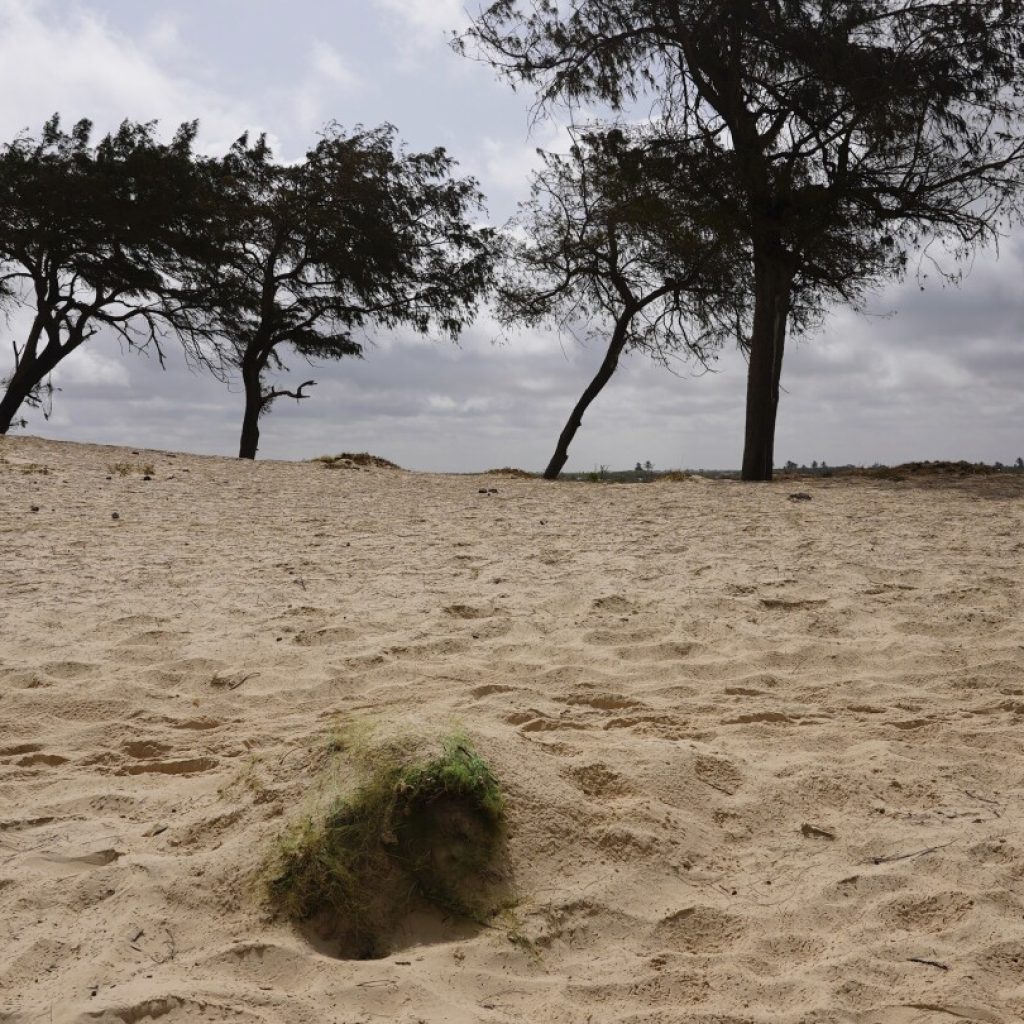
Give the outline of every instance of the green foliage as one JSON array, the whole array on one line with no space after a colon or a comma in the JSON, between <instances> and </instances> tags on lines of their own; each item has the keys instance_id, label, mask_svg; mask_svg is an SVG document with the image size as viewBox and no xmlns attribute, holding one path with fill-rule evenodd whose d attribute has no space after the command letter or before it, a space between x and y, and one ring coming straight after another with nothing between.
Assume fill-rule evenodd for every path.
<instances>
[{"instance_id":1,"label":"green foliage","mask_svg":"<svg viewBox=\"0 0 1024 1024\"><path fill-rule=\"evenodd\" d=\"M202 176L191 152L197 125L183 124L169 144L157 140L155 123L141 124L125 121L118 130L94 144L90 121L79 121L68 133L56 114L44 126L39 139L24 134L0 148L0 301L28 308L32 314L26 335L15 344L15 365L0 404L0 434L7 431L21 405L42 409L46 416L55 390L47 379L57 365L101 329L116 335L131 348L154 347L162 359L161 338L166 326L191 338L192 322L176 288L183 256L207 253L204 232L199 229Z\"/></svg>"},{"instance_id":2,"label":"green foliage","mask_svg":"<svg viewBox=\"0 0 1024 1024\"><path fill-rule=\"evenodd\" d=\"M503 904L496 883L504 842L504 800L494 775L464 736L453 736L444 740L440 754L428 760L416 760L394 748L363 757L362 780L348 795L332 799L323 807L299 821L281 840L269 882L269 896L280 911L297 922L309 922L339 941L343 950L355 958L368 958L384 954L390 931L416 898L477 921L488 917Z\"/></svg>"},{"instance_id":3,"label":"green foliage","mask_svg":"<svg viewBox=\"0 0 1024 1024\"><path fill-rule=\"evenodd\" d=\"M514 223L516 233L505 248L498 311L505 323L550 324L575 334L583 323L599 337L614 336L618 351L641 350L660 360L680 351L704 363L723 341L733 335L746 306L745 251L734 230L722 222L714 203L692 185L692 168L658 156L667 141L650 127L595 126L573 133L573 145L567 155L543 154L543 165L533 178L530 199L521 205Z\"/></svg>"},{"instance_id":4,"label":"green foliage","mask_svg":"<svg viewBox=\"0 0 1024 1024\"><path fill-rule=\"evenodd\" d=\"M940 3L907 3L900 0L751 0L573 0L495 0L482 8L458 46L475 49L511 81L535 86L540 106L610 107L623 122L644 119L643 129L622 128L623 135L646 134L645 146L626 145L621 166L649 186L676 181L682 208L699 203L713 219L708 230L727 243L734 234L745 250L753 310L744 346L750 351L744 479L770 479L786 330L815 327L831 302L861 302L869 289L904 273L913 251L948 278L959 278L955 265L943 267L926 246L937 239L958 259L999 238L1024 210L1024 0L946 0ZM616 145L617 124L600 134Z\"/></svg>"},{"instance_id":5,"label":"green foliage","mask_svg":"<svg viewBox=\"0 0 1024 1024\"><path fill-rule=\"evenodd\" d=\"M258 419L278 397L306 398L308 382L293 390L272 387L267 375L285 369L283 358L287 350L307 360L361 356L366 331L403 325L423 335L435 330L454 339L472 316L490 278L491 232L474 223L483 200L473 179L453 177L454 162L443 149L406 154L390 125L346 133L332 124L302 161L287 165L276 162L265 138L241 137L212 171L215 194L211 231L219 249L216 258L193 266L189 284L193 294L203 296L208 324L219 340L220 377L241 376L247 402L241 455L255 457Z\"/></svg>"}]
</instances>

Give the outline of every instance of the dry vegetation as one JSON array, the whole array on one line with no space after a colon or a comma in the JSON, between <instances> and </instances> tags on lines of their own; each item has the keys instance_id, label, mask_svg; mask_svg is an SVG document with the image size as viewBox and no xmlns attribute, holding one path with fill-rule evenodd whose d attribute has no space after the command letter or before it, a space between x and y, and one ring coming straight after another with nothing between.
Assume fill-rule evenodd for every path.
<instances>
[{"instance_id":1,"label":"dry vegetation","mask_svg":"<svg viewBox=\"0 0 1024 1024\"><path fill-rule=\"evenodd\" d=\"M389 460L369 454L370 453L340 453L336 455L323 455L314 460L321 463L328 469L351 468L368 468L401 469L397 464Z\"/></svg>"}]
</instances>

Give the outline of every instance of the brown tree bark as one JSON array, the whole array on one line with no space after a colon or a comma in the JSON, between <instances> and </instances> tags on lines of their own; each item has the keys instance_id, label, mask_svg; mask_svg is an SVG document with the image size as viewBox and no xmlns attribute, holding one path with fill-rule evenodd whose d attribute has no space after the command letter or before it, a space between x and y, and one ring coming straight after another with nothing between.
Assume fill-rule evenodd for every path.
<instances>
[{"instance_id":1,"label":"brown tree bark","mask_svg":"<svg viewBox=\"0 0 1024 1024\"><path fill-rule=\"evenodd\" d=\"M786 336L786 327L791 304L792 274L784 260L775 254L755 250L754 262L755 280L755 306L750 346L747 389L745 439L741 476L744 481L771 481L773 474L774 442L782 365Z\"/></svg>"},{"instance_id":2,"label":"brown tree bark","mask_svg":"<svg viewBox=\"0 0 1024 1024\"><path fill-rule=\"evenodd\" d=\"M64 357L81 344L70 342L63 346L51 339L42 350L38 350L38 342L43 332L41 324L37 322L33 326L25 345L17 359L17 365L0 400L0 435L5 435L10 429L20 408L34 391L39 387Z\"/></svg>"},{"instance_id":3,"label":"brown tree bark","mask_svg":"<svg viewBox=\"0 0 1024 1024\"><path fill-rule=\"evenodd\" d=\"M622 315L617 322L606 354L598 371L575 406L566 424L561 433L554 453L543 475L543 479L556 480L568 459L568 449L577 431L581 425L584 413L611 378L617 367L618 360L626 343L629 318L633 315L631 311Z\"/></svg>"},{"instance_id":4,"label":"brown tree bark","mask_svg":"<svg viewBox=\"0 0 1024 1024\"><path fill-rule=\"evenodd\" d=\"M245 404L240 440L239 458L252 460L256 458L260 434L259 427L259 418L263 408L264 400L261 381L261 369L256 363L245 363L242 370Z\"/></svg>"}]
</instances>

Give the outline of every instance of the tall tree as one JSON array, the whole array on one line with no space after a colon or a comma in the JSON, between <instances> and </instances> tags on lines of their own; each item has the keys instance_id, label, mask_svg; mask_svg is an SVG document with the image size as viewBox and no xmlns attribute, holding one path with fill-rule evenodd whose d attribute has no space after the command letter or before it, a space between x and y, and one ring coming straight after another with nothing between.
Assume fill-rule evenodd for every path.
<instances>
[{"instance_id":1,"label":"tall tree","mask_svg":"<svg viewBox=\"0 0 1024 1024\"><path fill-rule=\"evenodd\" d=\"M623 354L641 351L662 362L680 352L704 365L724 339L735 335L746 318L744 287L745 253L741 239L728 236L728 226L717 222L715 207L695 200L690 179L680 180L680 162L658 157L663 139L650 128L596 127L576 135L568 156L544 154L544 165L534 178L530 197L513 223L504 279L499 287L499 314L506 323L553 323L560 329L585 332L608 341L599 369L572 410L543 476L555 480L568 460L568 450L588 408L611 379Z\"/></svg>"},{"instance_id":2,"label":"tall tree","mask_svg":"<svg viewBox=\"0 0 1024 1024\"><path fill-rule=\"evenodd\" d=\"M960 256L998 235L1019 206L1024 145L1024 2L1020 0L646 0L576 0L568 7L553 0L498 0L482 10L461 45L474 45L511 80L537 85L541 103L600 100L623 110L643 94L654 95L664 115L682 127L690 142L717 154L720 174L703 186L722 200L734 199L733 222L747 235L752 265L754 306L749 355L743 478L770 480L782 361L797 292L818 303L903 271L907 252L940 237Z\"/></svg>"},{"instance_id":3,"label":"tall tree","mask_svg":"<svg viewBox=\"0 0 1024 1024\"><path fill-rule=\"evenodd\" d=\"M275 387L268 377L284 367L282 356L286 349L309 361L361 355L363 331L404 325L421 334L436 330L454 338L467 323L491 278L491 232L471 221L483 202L473 180L452 178L453 162L442 149L410 155L397 146L395 129L389 125L348 135L332 125L303 161L289 165L276 163L264 138L239 140L220 166L219 258L193 268L189 286L206 297L207 329L219 335L222 376L240 373L246 399L238 457L255 459L259 442L259 421L278 397L306 398L310 380L292 389Z\"/></svg>"},{"instance_id":4,"label":"tall tree","mask_svg":"<svg viewBox=\"0 0 1024 1024\"><path fill-rule=\"evenodd\" d=\"M190 318L174 285L180 258L187 250L195 254L204 245L198 179L191 151L197 125L183 124L168 145L155 139L155 124L123 123L118 131L93 144L91 122L84 120L65 133L56 114L45 126L38 140L23 135L0 149L0 289L12 304L27 307L31 315L25 337L14 341L14 365L0 396L0 435L8 431L22 406L41 406L52 393L49 377L55 367L101 330L110 331L134 349L153 347L163 361L162 337L168 329L191 334Z\"/></svg>"}]
</instances>

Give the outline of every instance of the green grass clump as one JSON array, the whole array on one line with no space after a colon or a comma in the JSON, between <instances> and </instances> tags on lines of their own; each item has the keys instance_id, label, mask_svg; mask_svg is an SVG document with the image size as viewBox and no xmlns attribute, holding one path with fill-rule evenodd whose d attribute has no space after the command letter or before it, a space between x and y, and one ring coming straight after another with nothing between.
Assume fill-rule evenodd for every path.
<instances>
[{"instance_id":1,"label":"green grass clump","mask_svg":"<svg viewBox=\"0 0 1024 1024\"><path fill-rule=\"evenodd\" d=\"M364 778L351 794L329 801L320 811L302 818L282 840L268 886L271 899L282 912L295 921L312 924L319 935L337 940L344 955L364 959L387 954L390 932L417 901L431 903L461 916L482 921L503 905L500 864L504 835L504 801L494 775L464 736L446 738L438 757L418 761L390 750L364 758Z\"/></svg>"}]
</instances>

